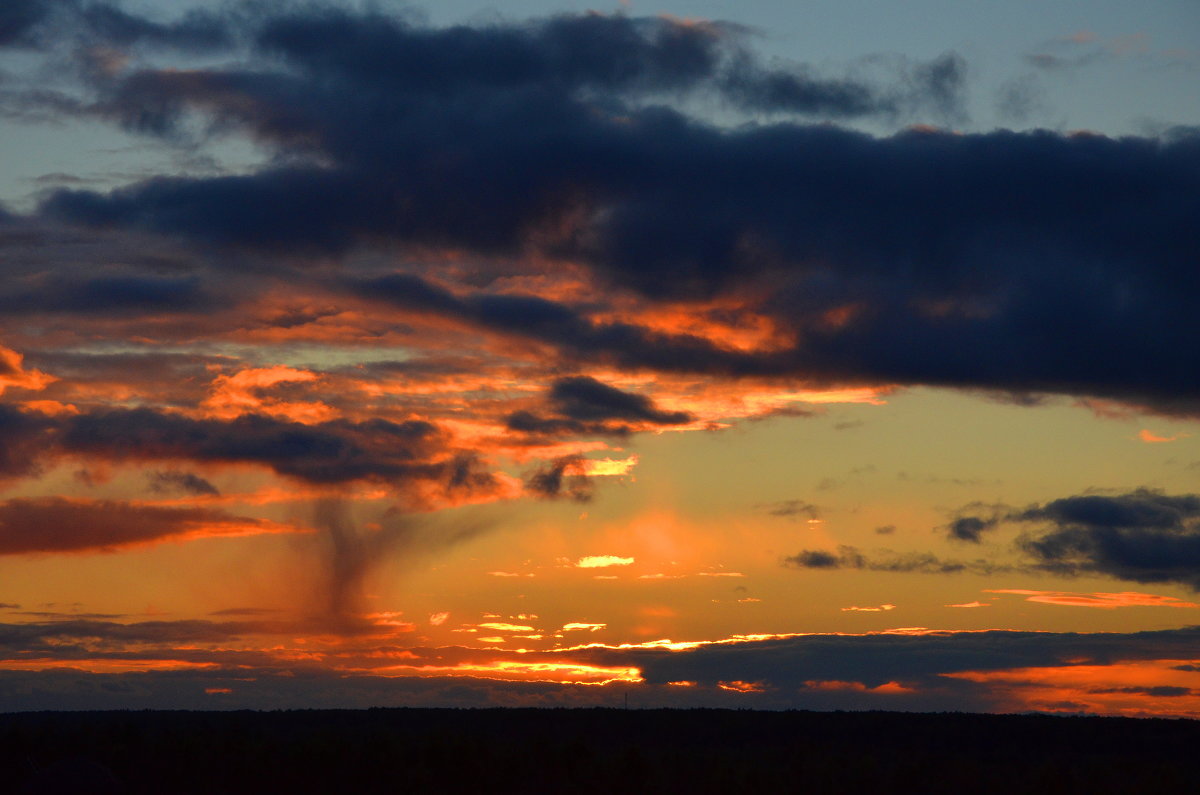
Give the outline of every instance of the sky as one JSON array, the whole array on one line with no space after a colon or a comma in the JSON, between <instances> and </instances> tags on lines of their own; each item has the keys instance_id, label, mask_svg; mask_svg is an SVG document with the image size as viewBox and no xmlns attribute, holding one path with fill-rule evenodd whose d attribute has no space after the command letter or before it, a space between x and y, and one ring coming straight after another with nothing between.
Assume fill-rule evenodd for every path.
<instances>
[{"instance_id":1,"label":"sky","mask_svg":"<svg viewBox=\"0 0 1200 795\"><path fill-rule=\"evenodd\" d=\"M8 0L0 15L0 710L422 706L610 706L937 710L1200 717L1200 269L1200 9L1192 2L853 2L399 3Z\"/></svg>"}]
</instances>

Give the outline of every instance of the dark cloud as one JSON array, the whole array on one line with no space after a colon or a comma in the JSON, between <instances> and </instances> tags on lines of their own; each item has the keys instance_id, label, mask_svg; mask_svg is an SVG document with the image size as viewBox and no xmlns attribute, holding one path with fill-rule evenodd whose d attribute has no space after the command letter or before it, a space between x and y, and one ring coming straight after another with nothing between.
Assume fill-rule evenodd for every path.
<instances>
[{"instance_id":1,"label":"dark cloud","mask_svg":"<svg viewBox=\"0 0 1200 795\"><path fill-rule=\"evenodd\" d=\"M98 704L80 691L103 683L138 682L139 694L118 689L125 700L108 708L128 708L135 705L181 708L190 704L185 686L198 695L206 685L231 689L230 705L243 708L446 704L445 681L434 677L372 677L370 670L394 667L398 658L415 667L485 664L519 657L522 663L578 663L639 668L647 682L625 686L635 695L666 705L731 704L746 706L746 694L733 694L740 702L713 702L713 698L732 698L717 686L727 681L757 682L767 692L753 704L777 708L962 710L995 711L1024 706L985 684L952 677L959 673L1076 666L1105 666L1133 661L1190 659L1200 637L1198 628L1129 633L1069 633L1004 631L811 635L704 644L692 649L588 647L570 650L532 651L518 655L500 650L392 645L395 636L378 636L378 627L362 626L358 642L339 644L337 659L355 672L331 670L290 652L242 650L237 642L264 636L287 636L326 625L285 620L120 622L66 619L0 626L0 659L52 656L61 661L182 661L203 665L201 670L139 672L135 678L73 675L74 683L60 691L59 672L6 672L0 679L0 692L10 709L80 708ZM1171 697L1178 695L1170 686L1095 688L1095 693ZM561 704L580 704L580 693L597 689L542 682ZM526 703L522 682L491 683L509 704ZM489 686L488 680L456 679L458 686ZM684 695L667 682L696 682ZM906 688L863 692L893 682ZM843 684L831 693L820 686L828 681ZM481 696L481 703L495 703L492 696Z\"/></svg>"},{"instance_id":2,"label":"dark cloud","mask_svg":"<svg viewBox=\"0 0 1200 795\"><path fill-rule=\"evenodd\" d=\"M874 557L869 557L853 546L840 545L835 553L823 550L803 550L795 555L784 558L784 565L805 569L852 569L896 573L948 574L963 573L987 575L999 572L1012 571L1014 567L981 559L966 561L941 559L930 553L915 552L897 553L886 550Z\"/></svg>"},{"instance_id":3,"label":"dark cloud","mask_svg":"<svg viewBox=\"0 0 1200 795\"><path fill-rule=\"evenodd\" d=\"M781 688L793 688L814 680L854 681L873 688L891 681L931 686L946 673L1076 665L1107 665L1125 661L1190 658L1200 637L1200 629L1194 628L1132 633L1107 633L1087 634L996 631L923 635L882 634L874 635L819 635L769 640L753 643L704 646L684 653L648 653L641 659L643 676L652 683L685 680L713 684L723 680L762 681Z\"/></svg>"},{"instance_id":4,"label":"dark cloud","mask_svg":"<svg viewBox=\"0 0 1200 795\"><path fill-rule=\"evenodd\" d=\"M394 422L378 418L363 421L335 420L314 424L303 424L261 415L244 415L229 420L199 419L148 409L100 409L75 415L48 416L0 406L0 435L6 442L0 450L0 474L25 475L36 471L39 465L62 454L87 456L107 462L183 461L261 464L279 474L314 483L334 484L366 479L389 483L399 488L419 481L439 484L448 494L487 490L495 481L467 451L453 449L435 425L421 420Z\"/></svg>"},{"instance_id":5,"label":"dark cloud","mask_svg":"<svg viewBox=\"0 0 1200 795\"><path fill-rule=\"evenodd\" d=\"M357 423L343 420L308 425L257 415L246 415L230 420L199 420L143 409L99 411L65 419L57 442L63 451L93 455L108 460L182 460L259 463L285 475L320 483L340 483L365 478L400 481L412 478L435 478L446 475L446 466L428 460L440 451L437 428L429 423L415 420L398 423L377 419Z\"/></svg>"},{"instance_id":6,"label":"dark cloud","mask_svg":"<svg viewBox=\"0 0 1200 795\"><path fill-rule=\"evenodd\" d=\"M203 620L178 620L125 623L84 619L66 619L53 621L16 624L0 624L0 650L9 654L24 652L45 652L58 648L68 651L72 649L83 651L91 639L100 639L109 644L181 644L207 642L222 643L252 634L285 633L297 629L294 624L259 622L215 622Z\"/></svg>"},{"instance_id":7,"label":"dark cloud","mask_svg":"<svg viewBox=\"0 0 1200 795\"><path fill-rule=\"evenodd\" d=\"M1173 496L1147 489L1139 489L1126 494L1113 496L1093 495L1075 496L1052 501L1041 506L1030 508L1013 517L1023 521L1049 521L1062 527L1083 526L1099 529L1171 530L1180 528L1187 522L1200 518L1200 496L1191 494Z\"/></svg>"},{"instance_id":8,"label":"dark cloud","mask_svg":"<svg viewBox=\"0 0 1200 795\"><path fill-rule=\"evenodd\" d=\"M549 398L557 413L573 419L589 421L613 419L662 425L673 425L689 422L692 418L690 414L681 411L671 412L657 409L649 396L625 392L588 376L574 376L556 380L551 388Z\"/></svg>"},{"instance_id":9,"label":"dark cloud","mask_svg":"<svg viewBox=\"0 0 1200 795\"><path fill-rule=\"evenodd\" d=\"M716 372L728 374L766 374L783 366L776 358L762 359L719 347L710 341L693 335L659 333L634 324L617 321L601 322L592 320L584 310L533 295L521 294L497 295L479 292L462 297L411 274L396 273L382 276L349 280L344 287L356 295L414 312L442 315L504 334L524 337L555 346L568 357L594 362L599 359L630 368L644 368L681 372ZM520 417L517 422L534 423L529 417Z\"/></svg>"},{"instance_id":10,"label":"dark cloud","mask_svg":"<svg viewBox=\"0 0 1200 795\"><path fill-rule=\"evenodd\" d=\"M10 284L6 290L0 290L0 314L15 315L40 314L52 312L113 315L182 311L189 312L211 310L229 302L217 297L196 277L149 276L138 275L94 277L83 279L64 277L47 280L38 285Z\"/></svg>"},{"instance_id":11,"label":"dark cloud","mask_svg":"<svg viewBox=\"0 0 1200 795\"><path fill-rule=\"evenodd\" d=\"M1145 489L1113 496L1087 495L1065 498L1028 509L1014 516L1015 521L1046 523L1049 529L1024 533L1017 544L1040 568L1059 574L1073 575L1095 573L1141 583L1176 582L1200 591L1200 496L1190 494L1173 496Z\"/></svg>"},{"instance_id":12,"label":"dark cloud","mask_svg":"<svg viewBox=\"0 0 1200 795\"><path fill-rule=\"evenodd\" d=\"M253 531L267 526L258 520L235 517L222 511L202 508L167 508L112 501L83 501L52 497L39 498L18 498L0 502L0 555L91 550L109 550L124 546L161 541L171 537L199 533L212 534Z\"/></svg>"},{"instance_id":13,"label":"dark cloud","mask_svg":"<svg viewBox=\"0 0 1200 795\"><path fill-rule=\"evenodd\" d=\"M1021 533L1012 546L1025 560L1010 565L983 560L964 561L939 558L929 553L894 553L886 550L869 557L853 546L839 546L836 553L823 550L805 550L784 559L785 565L810 569L858 569L893 572L948 573L1047 572L1068 576L1098 574L1140 583L1175 582L1200 591L1200 495L1169 495L1146 488L1119 495L1088 494L1064 498L1018 510L999 505L970 504L946 526L949 539L979 543L982 534L1005 524L1037 525ZM965 512L987 507L989 515L979 517Z\"/></svg>"},{"instance_id":14,"label":"dark cloud","mask_svg":"<svg viewBox=\"0 0 1200 795\"><path fill-rule=\"evenodd\" d=\"M731 296L802 343L768 352L738 351L701 338L655 333L632 322L596 322L585 308L528 296L453 292L409 276L345 277L353 290L424 311L451 315L619 366L728 375L778 375L819 381L924 384L1036 394L1049 392L1108 397L1176 413L1196 413L1200 396L1193 378L1200 327L1188 299L1200 286L1193 269L1200 209L1200 146L1195 135L1113 139L1047 132L962 134L924 130L877 137L825 125L779 124L719 127L670 106L680 90L716 90L732 102L843 117L919 102L936 117L958 114L967 66L952 53L925 64L896 64L899 84L883 89L760 63L744 33L728 26L598 15L553 17L526 23L428 28L394 16L308 6L240 19L252 57L225 68L134 70L100 84L87 110L149 134L177 135L189 118L250 135L277 156L259 171L213 177L160 177L107 192L58 190L41 204L41 216L96 227L147 230L264 255L338 256L366 247L449 248L481 257L480 269L512 269L512 258L533 254L585 264L598 282L632 291L651 304ZM210 294L191 282L142 282L108 287L122 300L199 306ZM178 23L196 31L217 23L191 16Z\"/></svg>"},{"instance_id":15,"label":"dark cloud","mask_svg":"<svg viewBox=\"0 0 1200 795\"><path fill-rule=\"evenodd\" d=\"M39 415L19 411L9 406L0 404L0 456L0 479L35 474L39 468L39 461L45 451L45 432L51 428L51 421Z\"/></svg>"},{"instance_id":16,"label":"dark cloud","mask_svg":"<svg viewBox=\"0 0 1200 795\"><path fill-rule=\"evenodd\" d=\"M746 54L734 62L733 67L723 76L723 87L729 98L737 105L747 110L796 113L808 115L824 115L836 118L858 116L884 112L896 112L900 109L891 98L882 96L870 86L855 80L830 80L817 77L802 70L781 70L768 67Z\"/></svg>"},{"instance_id":17,"label":"dark cloud","mask_svg":"<svg viewBox=\"0 0 1200 795\"><path fill-rule=\"evenodd\" d=\"M1192 695L1194 691L1190 688L1184 687L1164 685L1160 686L1149 686L1141 687L1135 686L1111 688L1097 688L1089 690L1088 693L1103 694L1124 694L1143 695L1156 698L1167 697L1176 697Z\"/></svg>"},{"instance_id":18,"label":"dark cloud","mask_svg":"<svg viewBox=\"0 0 1200 795\"><path fill-rule=\"evenodd\" d=\"M552 461L542 464L526 475L525 482L527 489L536 496L550 499L559 498L566 498L579 502L587 502L592 498L593 488L591 478L586 475L582 456L574 455L561 457Z\"/></svg>"},{"instance_id":19,"label":"dark cloud","mask_svg":"<svg viewBox=\"0 0 1200 795\"><path fill-rule=\"evenodd\" d=\"M795 555L785 559L785 563L801 568L831 569L842 568L844 564L840 556L823 550L803 550ZM857 559L848 559L847 563L853 567Z\"/></svg>"},{"instance_id":20,"label":"dark cloud","mask_svg":"<svg viewBox=\"0 0 1200 795\"><path fill-rule=\"evenodd\" d=\"M209 11L197 9L187 11L179 20L163 23L130 13L120 8L120 4L90 0L7 0L0 9L0 46L23 46L50 49L66 42L119 46L146 44L191 51L200 51L228 47L232 42L231 21Z\"/></svg>"},{"instance_id":21,"label":"dark cloud","mask_svg":"<svg viewBox=\"0 0 1200 795\"><path fill-rule=\"evenodd\" d=\"M194 495L217 496L220 492L212 483L194 473L173 471L156 471L148 473L149 485L152 492L165 492L180 491Z\"/></svg>"},{"instance_id":22,"label":"dark cloud","mask_svg":"<svg viewBox=\"0 0 1200 795\"><path fill-rule=\"evenodd\" d=\"M622 391L588 376L574 376L557 379L552 385L547 397L549 414L537 414L524 410L513 413L505 419L508 429L530 433L553 434L563 433L623 435L647 426L676 425L690 422L693 418L691 414L682 411L672 412L658 409L650 398L644 395Z\"/></svg>"},{"instance_id":23,"label":"dark cloud","mask_svg":"<svg viewBox=\"0 0 1200 795\"><path fill-rule=\"evenodd\" d=\"M999 519L992 517L962 516L954 519L947 525L947 532L949 537L956 540L980 543L983 532L993 528L998 524Z\"/></svg>"},{"instance_id":24,"label":"dark cloud","mask_svg":"<svg viewBox=\"0 0 1200 795\"><path fill-rule=\"evenodd\" d=\"M201 51L228 48L233 42L233 31L229 28L230 22L219 15L203 9L190 9L176 22L162 23L129 13L113 4L94 2L80 8L79 19L83 29L91 36L107 44L122 46L137 44L147 44L189 51Z\"/></svg>"},{"instance_id":25,"label":"dark cloud","mask_svg":"<svg viewBox=\"0 0 1200 795\"><path fill-rule=\"evenodd\" d=\"M810 519L819 519L821 515L821 507L800 499L791 499L755 506L770 516L796 519L803 517Z\"/></svg>"},{"instance_id":26,"label":"dark cloud","mask_svg":"<svg viewBox=\"0 0 1200 795\"><path fill-rule=\"evenodd\" d=\"M633 111L617 123L563 100L546 107L544 98L506 106L508 118L471 122L479 137L449 136L436 117L427 129L410 129L410 116L369 169L349 160L370 156L372 141L326 155L347 163L342 169L293 168L215 179L162 179L107 194L60 191L45 202L44 212L80 222L141 227L239 245L332 253L383 236L418 245L457 245L494 255L518 252L528 231L555 223L566 195L589 197L586 225L556 246L606 277L658 300L711 294L770 278L778 285L757 308L803 335L805 345L768 354L737 352L679 335L663 347L644 329L619 322L597 326L562 304L517 295L458 297L400 275L357 282L357 290L428 311L461 314L497 330L529 335L580 353L600 352L621 365L719 373L800 375L827 380L892 382L1097 395L1148 403L1166 411L1193 412L1200 393L1186 377L1189 346L1168 349L1158 343L1166 332L1187 340L1200 332L1182 297L1197 286L1187 264L1196 244L1190 219L1200 208L1200 149L1193 139L1172 141L1000 132L970 136L922 131L878 139L841 129L785 125L720 132L663 109ZM814 327L812 319L843 306L857 307L844 325ZM1064 316L1089 329L1087 345L1061 329ZM553 139L553 143L500 133L507 125Z\"/></svg>"},{"instance_id":27,"label":"dark cloud","mask_svg":"<svg viewBox=\"0 0 1200 795\"><path fill-rule=\"evenodd\" d=\"M0 46L30 44L30 35L38 25L50 15L54 5L48 0L9 0L0 7Z\"/></svg>"}]
</instances>

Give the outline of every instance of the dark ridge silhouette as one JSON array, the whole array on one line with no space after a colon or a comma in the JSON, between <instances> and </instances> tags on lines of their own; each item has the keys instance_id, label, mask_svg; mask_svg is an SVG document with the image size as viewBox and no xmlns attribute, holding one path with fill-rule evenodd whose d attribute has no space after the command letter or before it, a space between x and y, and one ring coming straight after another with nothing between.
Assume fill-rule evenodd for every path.
<instances>
[{"instance_id":1,"label":"dark ridge silhouette","mask_svg":"<svg viewBox=\"0 0 1200 795\"><path fill-rule=\"evenodd\" d=\"M260 712L53 712L0 714L0 790L19 793L95 792L130 793L344 792L349 793L481 792L888 793L1159 793L1191 791L1196 781L1195 749L1200 746L1200 722L1187 720L963 714L767 712L719 710L517 709L374 709Z\"/></svg>"}]
</instances>

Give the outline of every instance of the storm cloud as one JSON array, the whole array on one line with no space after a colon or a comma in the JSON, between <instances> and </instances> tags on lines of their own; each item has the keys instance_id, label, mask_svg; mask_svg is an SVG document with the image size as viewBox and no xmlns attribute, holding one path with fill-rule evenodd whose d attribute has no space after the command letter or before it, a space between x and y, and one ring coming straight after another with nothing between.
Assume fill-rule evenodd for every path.
<instances>
[{"instance_id":1,"label":"storm cloud","mask_svg":"<svg viewBox=\"0 0 1200 795\"><path fill-rule=\"evenodd\" d=\"M744 37L725 27L596 15L481 27L425 28L394 18L319 9L271 16L249 28L257 68L134 71L105 86L96 108L136 130L167 136L187 112L250 135L282 157L257 172L213 177L160 177L107 192L58 190L41 204L43 217L96 227L145 230L263 254L335 256L378 245L469 250L496 276L526 253L585 264L596 281L628 290L646 303L675 304L735 296L795 339L791 347L747 353L676 337L672 353L655 355L652 333L632 322L593 323L583 307L520 296L442 294L405 277L350 279L362 290L395 296L401 288L430 309L545 339L558 327L567 353L598 351L622 366L853 382L869 381L1103 396L1179 413L1195 412L1200 390L1189 374L1200 329L1186 299L1199 287L1191 266L1198 240L1192 219L1200 212L1200 147L1195 136L1111 139L1091 134L907 131L884 137L792 120L724 128L673 105L668 91L711 83L751 104L794 105L832 118L872 104L871 91L844 81L815 87L746 67ZM951 104L965 67L949 55L905 76L934 106ZM516 325L507 312L541 319ZM1159 345L1167 333L1186 344Z\"/></svg>"}]
</instances>

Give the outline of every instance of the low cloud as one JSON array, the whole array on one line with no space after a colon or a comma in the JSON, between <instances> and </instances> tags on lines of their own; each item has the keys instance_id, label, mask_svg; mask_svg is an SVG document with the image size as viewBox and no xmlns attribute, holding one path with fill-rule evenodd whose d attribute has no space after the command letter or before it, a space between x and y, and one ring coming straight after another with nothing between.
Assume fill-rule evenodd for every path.
<instances>
[{"instance_id":1,"label":"low cloud","mask_svg":"<svg viewBox=\"0 0 1200 795\"><path fill-rule=\"evenodd\" d=\"M204 508L167 508L115 501L94 501L47 497L43 498L18 498L0 502L0 555L94 551L109 551L128 546L189 538L297 531L295 527L264 520L233 516L222 511Z\"/></svg>"}]
</instances>

